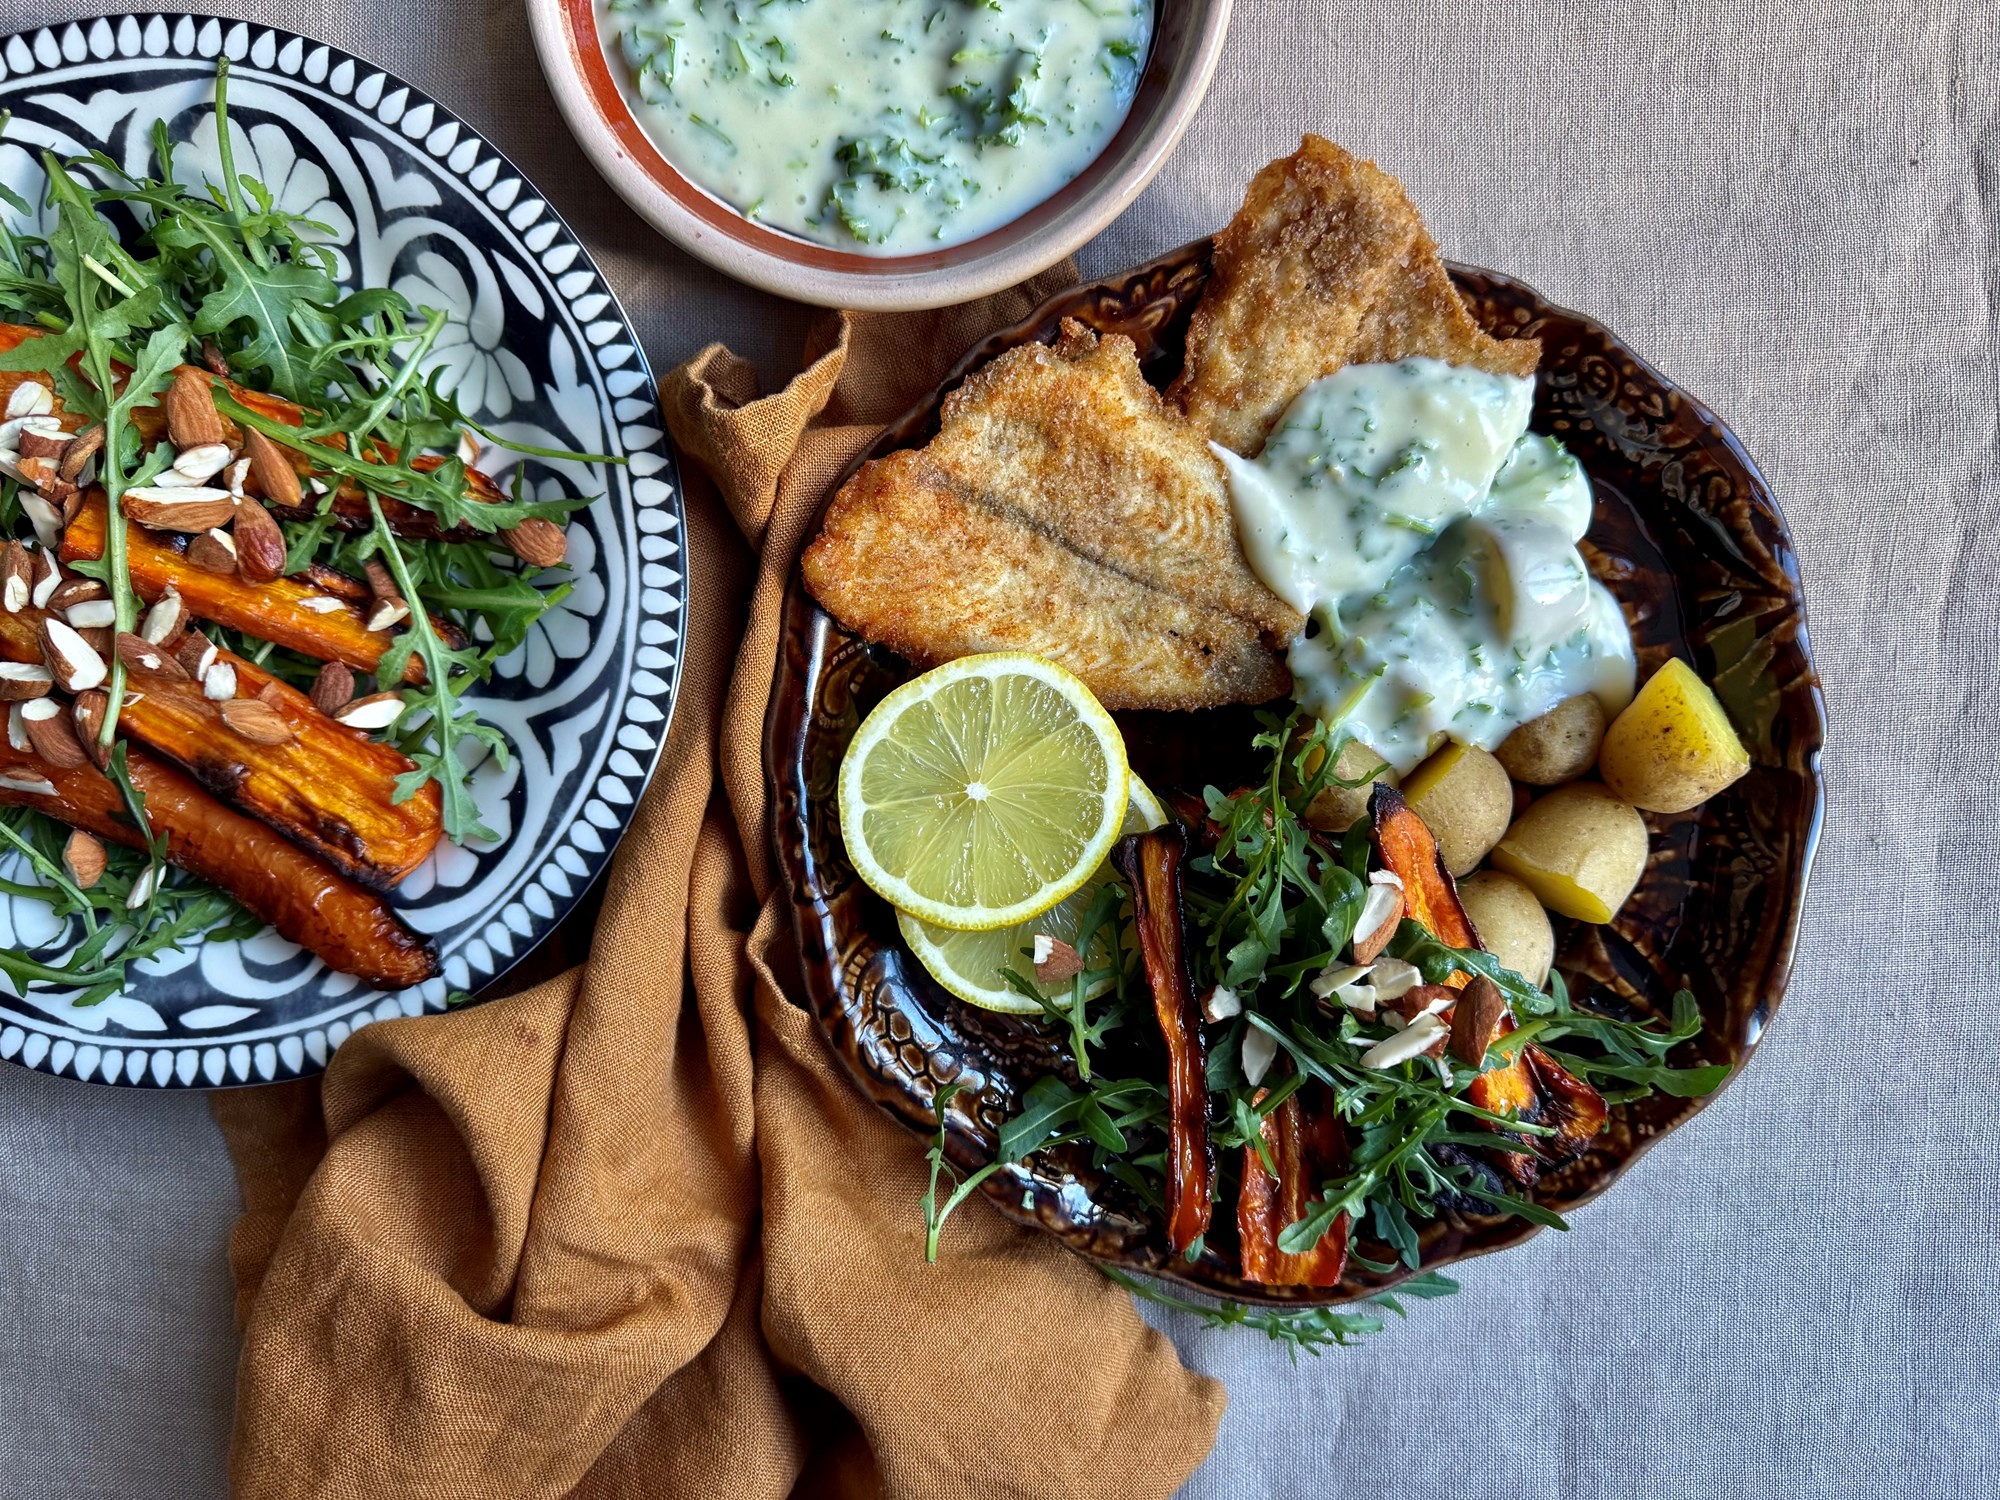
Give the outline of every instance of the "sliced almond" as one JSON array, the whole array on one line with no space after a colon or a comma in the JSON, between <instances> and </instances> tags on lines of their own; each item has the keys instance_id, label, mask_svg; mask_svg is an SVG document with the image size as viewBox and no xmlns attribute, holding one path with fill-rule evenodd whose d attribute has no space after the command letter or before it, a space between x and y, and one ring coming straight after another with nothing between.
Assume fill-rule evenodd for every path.
<instances>
[{"instance_id":1,"label":"sliced almond","mask_svg":"<svg viewBox=\"0 0 2000 1500\"><path fill-rule=\"evenodd\" d=\"M228 533L219 529L211 529L197 536L189 543L186 554L187 560L195 566L211 573L230 575L236 573L238 560L235 542Z\"/></svg>"},{"instance_id":2,"label":"sliced almond","mask_svg":"<svg viewBox=\"0 0 2000 1500\"><path fill-rule=\"evenodd\" d=\"M9 706L6 712L7 730L7 741L10 748L21 753L28 753L32 751L32 742L27 738L21 703L14 703Z\"/></svg>"},{"instance_id":3,"label":"sliced almond","mask_svg":"<svg viewBox=\"0 0 2000 1500\"><path fill-rule=\"evenodd\" d=\"M191 678L201 680L218 655L216 646L198 631L189 633L175 650L175 658Z\"/></svg>"},{"instance_id":4,"label":"sliced almond","mask_svg":"<svg viewBox=\"0 0 2000 1500\"><path fill-rule=\"evenodd\" d=\"M77 769L90 763L62 702L46 696L23 705L22 719L35 754L56 769Z\"/></svg>"},{"instance_id":5,"label":"sliced almond","mask_svg":"<svg viewBox=\"0 0 2000 1500\"><path fill-rule=\"evenodd\" d=\"M108 662L114 649L115 633L113 627L77 627L77 634L91 649Z\"/></svg>"},{"instance_id":6,"label":"sliced almond","mask_svg":"<svg viewBox=\"0 0 2000 1500\"><path fill-rule=\"evenodd\" d=\"M1033 941L1032 959L1036 980L1043 985L1067 984L1085 969L1085 961L1071 944L1046 934L1036 934Z\"/></svg>"},{"instance_id":7,"label":"sliced almond","mask_svg":"<svg viewBox=\"0 0 2000 1500\"><path fill-rule=\"evenodd\" d=\"M345 601L327 596L312 596L299 600L299 607L309 612L317 614L329 614L347 607Z\"/></svg>"},{"instance_id":8,"label":"sliced almond","mask_svg":"<svg viewBox=\"0 0 2000 1500\"><path fill-rule=\"evenodd\" d=\"M109 711L109 696L102 689L92 689L77 695L72 705L72 718L80 741L88 757L102 770L108 763L111 747L103 742L102 735L105 719Z\"/></svg>"},{"instance_id":9,"label":"sliced almond","mask_svg":"<svg viewBox=\"0 0 2000 1500\"><path fill-rule=\"evenodd\" d=\"M199 485L171 488L144 486L124 491L120 505L128 519L153 529L198 533L226 525L234 518L237 501L227 490Z\"/></svg>"},{"instance_id":10,"label":"sliced almond","mask_svg":"<svg viewBox=\"0 0 2000 1500\"><path fill-rule=\"evenodd\" d=\"M68 576L59 563L53 548L46 548L33 555L33 575L29 602L37 609L46 608L55 592L66 580Z\"/></svg>"},{"instance_id":11,"label":"sliced almond","mask_svg":"<svg viewBox=\"0 0 2000 1500\"><path fill-rule=\"evenodd\" d=\"M1278 1053L1278 1043L1270 1034L1253 1024L1245 1029L1240 1050L1240 1064L1245 1081L1253 1087L1261 1083L1275 1061Z\"/></svg>"},{"instance_id":12,"label":"sliced almond","mask_svg":"<svg viewBox=\"0 0 2000 1500\"><path fill-rule=\"evenodd\" d=\"M1505 997L1495 982L1485 975L1474 976L1459 994L1451 1016L1449 1049L1452 1056L1471 1067L1479 1067L1498 1034L1507 1009Z\"/></svg>"},{"instance_id":13,"label":"sliced almond","mask_svg":"<svg viewBox=\"0 0 2000 1500\"><path fill-rule=\"evenodd\" d=\"M1459 997L1459 991L1442 984L1420 984L1405 992L1384 1014L1397 1026L1405 1026L1421 1016L1441 1014L1452 1007Z\"/></svg>"},{"instance_id":14,"label":"sliced almond","mask_svg":"<svg viewBox=\"0 0 2000 1500\"><path fill-rule=\"evenodd\" d=\"M365 577L371 593L377 601L392 600L401 603L401 597L393 576L388 568L378 559L369 559L364 566Z\"/></svg>"},{"instance_id":15,"label":"sliced almond","mask_svg":"<svg viewBox=\"0 0 2000 1500\"><path fill-rule=\"evenodd\" d=\"M9 540L0 556L0 607L9 613L17 613L29 604L33 578L33 561L27 549L17 540Z\"/></svg>"},{"instance_id":16,"label":"sliced almond","mask_svg":"<svg viewBox=\"0 0 2000 1500\"><path fill-rule=\"evenodd\" d=\"M287 548L283 534L277 523L257 500L245 497L239 501L233 531L240 574L252 583L268 582L284 574Z\"/></svg>"},{"instance_id":17,"label":"sliced almond","mask_svg":"<svg viewBox=\"0 0 2000 1500\"><path fill-rule=\"evenodd\" d=\"M138 910L146 906L153 896L157 879L157 866L149 865L135 881L125 901L125 905L128 910Z\"/></svg>"},{"instance_id":18,"label":"sliced almond","mask_svg":"<svg viewBox=\"0 0 2000 1500\"><path fill-rule=\"evenodd\" d=\"M355 680L352 670L343 662L329 661L321 667L315 679L311 692L312 703L324 714L335 716L354 699Z\"/></svg>"},{"instance_id":19,"label":"sliced almond","mask_svg":"<svg viewBox=\"0 0 2000 1500\"><path fill-rule=\"evenodd\" d=\"M226 428L216 407L209 377L199 371L184 366L176 375L166 392L162 403L166 412L169 435L175 446L182 450L226 441Z\"/></svg>"},{"instance_id":20,"label":"sliced almond","mask_svg":"<svg viewBox=\"0 0 2000 1500\"><path fill-rule=\"evenodd\" d=\"M386 631L407 620L410 614L407 604L399 598L387 598L379 601L366 622L366 628L372 632Z\"/></svg>"},{"instance_id":21,"label":"sliced almond","mask_svg":"<svg viewBox=\"0 0 2000 1500\"><path fill-rule=\"evenodd\" d=\"M217 659L210 662L200 678L205 697L212 701L225 702L234 700L237 687L237 675L233 664Z\"/></svg>"},{"instance_id":22,"label":"sliced almond","mask_svg":"<svg viewBox=\"0 0 2000 1500\"><path fill-rule=\"evenodd\" d=\"M116 603L109 599L90 599L72 606L64 611L64 618L79 631L109 627L116 625Z\"/></svg>"},{"instance_id":23,"label":"sliced almond","mask_svg":"<svg viewBox=\"0 0 2000 1500\"><path fill-rule=\"evenodd\" d=\"M1384 951L1396 932L1404 911L1404 894L1399 885L1375 883L1369 886L1353 935L1353 954L1356 964L1371 964Z\"/></svg>"},{"instance_id":24,"label":"sliced almond","mask_svg":"<svg viewBox=\"0 0 2000 1500\"><path fill-rule=\"evenodd\" d=\"M30 522L43 549L52 550L60 546L65 524L61 508L42 495L23 490L18 497L22 512ZM21 477L28 478L24 470Z\"/></svg>"},{"instance_id":25,"label":"sliced almond","mask_svg":"<svg viewBox=\"0 0 2000 1500\"><path fill-rule=\"evenodd\" d=\"M90 833L79 829L71 832L63 849L63 863L72 881L81 889L89 889L95 886L104 874L107 864L106 851L102 842Z\"/></svg>"},{"instance_id":26,"label":"sliced almond","mask_svg":"<svg viewBox=\"0 0 2000 1500\"><path fill-rule=\"evenodd\" d=\"M271 746L289 744L296 736L283 716L261 700L238 698L223 702L221 712L224 724L236 734L255 743Z\"/></svg>"},{"instance_id":27,"label":"sliced almond","mask_svg":"<svg viewBox=\"0 0 2000 1500\"><path fill-rule=\"evenodd\" d=\"M163 647L150 642L138 635L124 633L116 637L115 648L118 658L128 672L135 675L180 680L186 676L185 670L177 659Z\"/></svg>"},{"instance_id":28,"label":"sliced almond","mask_svg":"<svg viewBox=\"0 0 2000 1500\"><path fill-rule=\"evenodd\" d=\"M53 676L46 666L35 663L10 662L0 662L0 702L21 702L45 696L53 687Z\"/></svg>"},{"instance_id":29,"label":"sliced almond","mask_svg":"<svg viewBox=\"0 0 2000 1500\"><path fill-rule=\"evenodd\" d=\"M73 484L80 484L85 466L102 448L104 440L104 430L101 424L95 424L79 432L65 449L58 471L61 478Z\"/></svg>"},{"instance_id":30,"label":"sliced almond","mask_svg":"<svg viewBox=\"0 0 2000 1500\"><path fill-rule=\"evenodd\" d=\"M529 517L515 527L502 530L499 534L511 552L532 566L547 568L561 565L566 558L567 544L564 530L546 519Z\"/></svg>"},{"instance_id":31,"label":"sliced almond","mask_svg":"<svg viewBox=\"0 0 2000 1500\"><path fill-rule=\"evenodd\" d=\"M147 642L170 649L184 627L187 615L181 595L170 586L149 609L141 620L139 634Z\"/></svg>"},{"instance_id":32,"label":"sliced almond","mask_svg":"<svg viewBox=\"0 0 2000 1500\"><path fill-rule=\"evenodd\" d=\"M245 429L244 451L250 465L250 473L263 495L280 508L295 509L303 504L299 476L288 452L264 434L253 429Z\"/></svg>"},{"instance_id":33,"label":"sliced almond","mask_svg":"<svg viewBox=\"0 0 2000 1500\"><path fill-rule=\"evenodd\" d=\"M371 733L387 728L399 718L406 706L401 694L385 692L366 696L355 700L333 715L337 721L348 727Z\"/></svg>"},{"instance_id":34,"label":"sliced almond","mask_svg":"<svg viewBox=\"0 0 2000 1500\"><path fill-rule=\"evenodd\" d=\"M242 457L230 465L224 476L224 484L231 494L240 498L245 495L245 481L250 469L250 460Z\"/></svg>"},{"instance_id":35,"label":"sliced almond","mask_svg":"<svg viewBox=\"0 0 2000 1500\"><path fill-rule=\"evenodd\" d=\"M203 366L215 375L226 378L231 374L228 362L219 345L211 338L204 338L201 345L201 358Z\"/></svg>"},{"instance_id":36,"label":"sliced almond","mask_svg":"<svg viewBox=\"0 0 2000 1500\"><path fill-rule=\"evenodd\" d=\"M54 591L44 607L57 612L66 612L71 606L91 600L100 600L109 597L103 584L94 579L79 576L66 579Z\"/></svg>"},{"instance_id":37,"label":"sliced almond","mask_svg":"<svg viewBox=\"0 0 2000 1500\"><path fill-rule=\"evenodd\" d=\"M58 619L45 616L38 628L40 645L55 682L66 692L74 693L100 686L106 678L107 668L104 659L75 628Z\"/></svg>"},{"instance_id":38,"label":"sliced almond","mask_svg":"<svg viewBox=\"0 0 2000 1500\"><path fill-rule=\"evenodd\" d=\"M1446 1024L1435 1015L1422 1015L1391 1036L1376 1043L1360 1056L1361 1066L1376 1069L1388 1068L1422 1055L1446 1036L1449 1030Z\"/></svg>"},{"instance_id":39,"label":"sliced almond","mask_svg":"<svg viewBox=\"0 0 2000 1500\"><path fill-rule=\"evenodd\" d=\"M6 419L43 415L54 411L53 392L45 385L30 378L20 382L9 394L4 413Z\"/></svg>"},{"instance_id":40,"label":"sliced almond","mask_svg":"<svg viewBox=\"0 0 2000 1500\"><path fill-rule=\"evenodd\" d=\"M183 449L175 457L171 466L172 471L195 483L205 482L221 472L234 459L234 453L224 442L213 442Z\"/></svg>"},{"instance_id":41,"label":"sliced almond","mask_svg":"<svg viewBox=\"0 0 2000 1500\"><path fill-rule=\"evenodd\" d=\"M0 790L54 797L58 789L44 777L18 770L5 774L0 774Z\"/></svg>"},{"instance_id":42,"label":"sliced almond","mask_svg":"<svg viewBox=\"0 0 2000 1500\"><path fill-rule=\"evenodd\" d=\"M59 424L51 420L46 425L36 424L24 426L20 435L18 451L22 459L49 461L59 460L65 453L72 440ZM50 478L61 479L59 463L49 471Z\"/></svg>"},{"instance_id":43,"label":"sliced almond","mask_svg":"<svg viewBox=\"0 0 2000 1500\"><path fill-rule=\"evenodd\" d=\"M257 699L274 709L281 710L286 706L288 700L285 686L278 680L274 678L266 681L256 694Z\"/></svg>"},{"instance_id":44,"label":"sliced almond","mask_svg":"<svg viewBox=\"0 0 2000 1500\"><path fill-rule=\"evenodd\" d=\"M1216 1024L1240 1014L1242 1010L1241 999L1234 990L1226 986L1213 986L1201 1002L1203 1017L1211 1024Z\"/></svg>"}]
</instances>

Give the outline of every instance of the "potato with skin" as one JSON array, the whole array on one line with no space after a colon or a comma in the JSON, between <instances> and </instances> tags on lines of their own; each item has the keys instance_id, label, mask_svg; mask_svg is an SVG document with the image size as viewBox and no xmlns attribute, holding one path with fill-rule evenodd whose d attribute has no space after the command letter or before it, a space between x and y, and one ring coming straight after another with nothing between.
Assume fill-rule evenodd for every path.
<instances>
[{"instance_id":1,"label":"potato with skin","mask_svg":"<svg viewBox=\"0 0 2000 1500\"><path fill-rule=\"evenodd\" d=\"M1343 746L1335 762L1335 774L1348 781L1377 772L1370 781L1355 787L1330 785L1322 790L1307 808L1303 818L1308 827L1325 832L1343 833L1366 813L1372 785L1379 783L1396 787L1400 778L1381 755L1358 741L1350 741ZM1317 774L1317 761L1308 763L1308 774Z\"/></svg>"},{"instance_id":2,"label":"potato with skin","mask_svg":"<svg viewBox=\"0 0 2000 1500\"><path fill-rule=\"evenodd\" d=\"M1545 981L1555 953L1555 937L1547 913L1532 891L1517 878L1496 870L1486 869L1474 872L1458 882L1458 895L1483 944L1499 961L1539 988Z\"/></svg>"},{"instance_id":3,"label":"potato with skin","mask_svg":"<svg viewBox=\"0 0 2000 1500\"><path fill-rule=\"evenodd\" d=\"M1509 829L1491 854L1494 867L1521 880L1549 910L1592 924L1608 923L1634 890L1648 862L1649 834L1640 812L1596 782L1574 782L1541 796Z\"/></svg>"},{"instance_id":4,"label":"potato with skin","mask_svg":"<svg viewBox=\"0 0 2000 1500\"><path fill-rule=\"evenodd\" d=\"M1586 693L1567 698L1543 715L1516 728L1494 752L1501 765L1517 781L1538 786L1556 786L1584 775L1597 761L1606 726L1606 713L1596 696Z\"/></svg>"},{"instance_id":5,"label":"potato with skin","mask_svg":"<svg viewBox=\"0 0 2000 1500\"><path fill-rule=\"evenodd\" d=\"M1684 660L1672 658L1653 676L1607 730L1598 762L1606 786L1635 806L1659 813L1677 813L1692 809L1740 779L1750 768L1750 758L1713 691Z\"/></svg>"},{"instance_id":6,"label":"potato with skin","mask_svg":"<svg viewBox=\"0 0 2000 1500\"><path fill-rule=\"evenodd\" d=\"M1507 773L1493 755L1476 747L1448 742L1403 779L1401 791L1436 839L1445 864L1451 875L1460 876L1474 869L1506 832L1513 815L1513 789Z\"/></svg>"}]
</instances>

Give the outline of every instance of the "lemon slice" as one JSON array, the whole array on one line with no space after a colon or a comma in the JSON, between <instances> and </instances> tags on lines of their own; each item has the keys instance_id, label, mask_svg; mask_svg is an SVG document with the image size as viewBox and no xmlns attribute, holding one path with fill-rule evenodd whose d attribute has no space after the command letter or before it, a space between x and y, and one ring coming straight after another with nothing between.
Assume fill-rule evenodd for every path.
<instances>
[{"instance_id":1,"label":"lemon slice","mask_svg":"<svg viewBox=\"0 0 2000 1500\"><path fill-rule=\"evenodd\" d=\"M843 758L837 787L841 829L854 869L867 884L899 909L937 925L964 931L1002 928L1041 913L1074 892L1095 872L1118 836L1127 805L1129 775L1122 737L1108 714L1076 676L1050 662L1024 653L995 653L961 658L924 674L891 692L864 721Z\"/></svg>"},{"instance_id":2,"label":"lemon slice","mask_svg":"<svg viewBox=\"0 0 2000 1500\"><path fill-rule=\"evenodd\" d=\"M1037 933L1074 945L1082 922L1103 885L1119 877L1107 859L1082 886L1047 911L1008 927L981 931L958 931L928 923L899 910L898 923L906 944L941 986L959 999L984 1009L1019 1014L1043 1014L1041 1005L1010 987L1000 974L1004 967L1032 980L1032 965L1022 950L1031 950ZM1138 776L1131 776L1127 812L1119 831L1121 836L1160 827L1166 820L1165 811ZM1101 928L1085 960L1090 968L1105 968L1110 962L1109 933ZM1087 987L1086 998L1094 998L1112 986L1108 976ZM1069 984L1040 987L1051 999L1068 995Z\"/></svg>"}]
</instances>

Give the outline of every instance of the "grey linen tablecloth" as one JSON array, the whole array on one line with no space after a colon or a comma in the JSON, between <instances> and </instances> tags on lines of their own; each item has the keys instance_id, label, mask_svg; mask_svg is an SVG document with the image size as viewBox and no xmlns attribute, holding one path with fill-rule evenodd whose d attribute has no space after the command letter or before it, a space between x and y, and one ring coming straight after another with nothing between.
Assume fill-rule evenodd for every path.
<instances>
[{"instance_id":1,"label":"grey linen tablecloth","mask_svg":"<svg viewBox=\"0 0 2000 1500\"><path fill-rule=\"evenodd\" d=\"M1590 311L1727 418L1768 475L1797 536L1832 721L1829 818L1792 993L1748 1075L1563 1234L1463 1268L1460 1297L1424 1306L1365 1347L1294 1366L1275 1345L1165 1320L1192 1364L1226 1380L1232 1401L1215 1454L1185 1490L1189 1497L1987 1497L2000 1493L2000 1290L1991 1217L2000 1195L2000 1129L1990 1095L2000 1051L2000 814L1993 796L2000 494L2000 20L1988 0L1891 7L1848 0L1707 0L1639 7L1596 0L1378 4L1241 0L1215 89L1177 156L1132 212L1084 254L1086 271L1106 272L1208 231L1228 217L1250 172L1312 128L1378 160L1406 181L1448 255L1514 272L1559 302ZM98 1090L0 1070L0 1482L3 1496L220 1497L235 1355L223 1242L238 1200L222 1145L199 1098ZM602 187L554 113L515 0L365 0L326 10L243 0L240 12L314 31L400 71L466 117L526 169L584 236L622 296L658 369L714 337L787 374L809 315L726 282L669 249ZM29 8L10 0L3 30L95 12L76 0Z\"/></svg>"}]
</instances>

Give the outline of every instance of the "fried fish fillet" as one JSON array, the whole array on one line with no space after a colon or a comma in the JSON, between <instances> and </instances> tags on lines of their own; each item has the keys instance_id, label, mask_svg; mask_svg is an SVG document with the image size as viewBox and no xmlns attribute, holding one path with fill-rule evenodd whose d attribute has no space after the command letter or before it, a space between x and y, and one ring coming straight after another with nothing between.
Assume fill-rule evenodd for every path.
<instances>
[{"instance_id":1,"label":"fried fish fillet","mask_svg":"<svg viewBox=\"0 0 2000 1500\"><path fill-rule=\"evenodd\" d=\"M817 599L848 627L927 666L977 651L1009 649L1037 652L1075 671L1110 708L1184 709L1265 700L1287 692L1291 681L1277 651L1303 621L1252 575L1237 544L1224 476L1204 442L1143 381L1131 341L1067 324L1057 346L1011 350L968 379L945 403L940 434L929 446L869 463L841 490L803 560L806 583Z\"/></svg>"},{"instance_id":2,"label":"fried fish fillet","mask_svg":"<svg viewBox=\"0 0 2000 1500\"><path fill-rule=\"evenodd\" d=\"M1184 371L1169 392L1199 430L1238 453L1255 454L1281 413L1307 384L1348 364L1425 357L1511 376L1533 375L1541 352L1537 339L1495 340L1474 325L1414 207L1395 178L1318 136L1306 135L1297 153L1269 165L1253 179L1241 210L1215 240L1213 275L1190 322Z\"/></svg>"}]
</instances>

